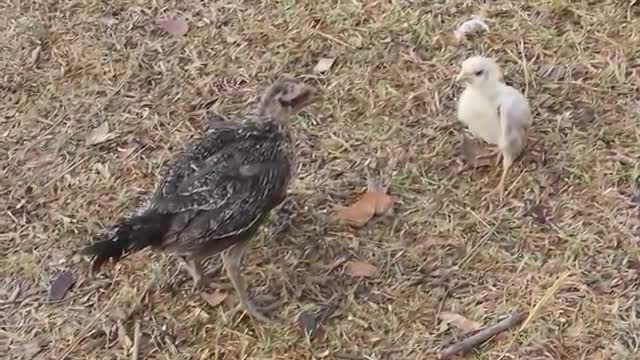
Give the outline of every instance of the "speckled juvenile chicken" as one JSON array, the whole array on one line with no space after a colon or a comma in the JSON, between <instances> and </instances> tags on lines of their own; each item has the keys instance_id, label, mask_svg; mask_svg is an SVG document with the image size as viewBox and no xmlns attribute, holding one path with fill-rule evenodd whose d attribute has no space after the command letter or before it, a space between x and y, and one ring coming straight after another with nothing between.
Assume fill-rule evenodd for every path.
<instances>
[{"instance_id":1,"label":"speckled juvenile chicken","mask_svg":"<svg viewBox=\"0 0 640 360\"><path fill-rule=\"evenodd\" d=\"M290 117L316 99L316 89L295 80L280 80L267 89L260 102L256 116L243 124L222 122L214 124L203 138L189 145L177 159L161 182L148 206L136 215L121 220L96 242L81 251L94 257L92 271L97 271L110 259L116 260L148 247L170 253L180 258L194 280L194 288L200 286L203 280L202 259L222 251L225 269L248 313L263 321L269 321L250 301L240 270L243 253L249 245L249 241L271 210L284 200L295 168L295 153L288 122Z\"/></svg>"},{"instance_id":2,"label":"speckled juvenile chicken","mask_svg":"<svg viewBox=\"0 0 640 360\"><path fill-rule=\"evenodd\" d=\"M467 125L471 133L491 144L496 144L502 154L503 162L503 169L500 181L496 189L502 197L504 192L506 177L511 166L526 145L527 139L527 132L532 122L529 106L526 97L514 88L501 82L501 71L494 59L478 56L474 56L465 60L462 64L462 69L456 80L466 79L468 83L458 102L458 119Z\"/></svg>"}]
</instances>

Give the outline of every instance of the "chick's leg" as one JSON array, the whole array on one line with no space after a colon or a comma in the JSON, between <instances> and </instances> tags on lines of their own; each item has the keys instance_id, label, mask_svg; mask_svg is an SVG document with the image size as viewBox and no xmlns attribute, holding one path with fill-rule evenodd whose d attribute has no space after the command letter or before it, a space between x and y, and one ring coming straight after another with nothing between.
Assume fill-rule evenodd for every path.
<instances>
[{"instance_id":1,"label":"chick's leg","mask_svg":"<svg viewBox=\"0 0 640 360\"><path fill-rule=\"evenodd\" d=\"M234 245L223 253L223 262L229 278L237 292L242 305L247 313L260 321L269 323L273 321L260 312L250 299L247 291L245 282L240 273L242 261L242 256L249 245L249 241L243 241Z\"/></svg>"},{"instance_id":2,"label":"chick's leg","mask_svg":"<svg viewBox=\"0 0 640 360\"><path fill-rule=\"evenodd\" d=\"M509 154L504 152L503 157L503 168L501 177L498 185L496 189L497 192L499 192L501 198L503 197L505 189L507 175L513 163L513 157Z\"/></svg>"}]
</instances>

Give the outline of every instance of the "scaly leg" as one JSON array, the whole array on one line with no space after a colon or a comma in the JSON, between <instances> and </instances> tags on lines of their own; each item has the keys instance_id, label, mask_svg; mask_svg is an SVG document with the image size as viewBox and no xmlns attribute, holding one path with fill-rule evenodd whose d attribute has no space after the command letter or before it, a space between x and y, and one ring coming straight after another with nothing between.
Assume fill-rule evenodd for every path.
<instances>
[{"instance_id":1,"label":"scaly leg","mask_svg":"<svg viewBox=\"0 0 640 360\"><path fill-rule=\"evenodd\" d=\"M182 263L182 264L191 276L193 280L192 292L199 288L203 283L203 278L204 276L202 266L200 261L191 256L178 256Z\"/></svg>"},{"instance_id":2,"label":"scaly leg","mask_svg":"<svg viewBox=\"0 0 640 360\"><path fill-rule=\"evenodd\" d=\"M486 195L482 198L485 199L492 196L497 193L499 194L500 201L502 201L504 196L507 176L511 167L513 163L513 159L512 156L506 153L502 153L502 163L503 167L501 177L497 187L492 190ZM500 159L500 157L497 158ZM498 161L496 164L497 165Z\"/></svg>"},{"instance_id":3,"label":"scaly leg","mask_svg":"<svg viewBox=\"0 0 640 360\"><path fill-rule=\"evenodd\" d=\"M243 241L234 245L223 253L223 262L228 275L239 297L241 303L247 313L262 322L270 323L274 322L261 313L249 298L245 283L240 273L243 255L250 242L248 241Z\"/></svg>"},{"instance_id":4,"label":"scaly leg","mask_svg":"<svg viewBox=\"0 0 640 360\"><path fill-rule=\"evenodd\" d=\"M504 195L506 183L506 179L509 171L513 163L513 160L511 156L507 154L503 154L503 169L501 177L498 185L496 189L496 190L500 195L500 197L501 201Z\"/></svg>"}]
</instances>

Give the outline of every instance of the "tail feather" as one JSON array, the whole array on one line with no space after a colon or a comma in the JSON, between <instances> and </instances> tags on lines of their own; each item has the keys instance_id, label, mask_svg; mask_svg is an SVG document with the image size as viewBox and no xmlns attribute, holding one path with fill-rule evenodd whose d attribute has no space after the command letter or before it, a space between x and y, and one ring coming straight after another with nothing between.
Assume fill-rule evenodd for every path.
<instances>
[{"instance_id":1,"label":"tail feather","mask_svg":"<svg viewBox=\"0 0 640 360\"><path fill-rule=\"evenodd\" d=\"M92 272L97 272L105 263L111 259L115 262L128 255L136 252L153 245L158 245L162 242L163 238L169 227L169 214L147 213L142 215L129 218L122 220L112 227L111 231L102 236L100 240L82 249L79 254L89 255L93 257L92 268Z\"/></svg>"}]
</instances>

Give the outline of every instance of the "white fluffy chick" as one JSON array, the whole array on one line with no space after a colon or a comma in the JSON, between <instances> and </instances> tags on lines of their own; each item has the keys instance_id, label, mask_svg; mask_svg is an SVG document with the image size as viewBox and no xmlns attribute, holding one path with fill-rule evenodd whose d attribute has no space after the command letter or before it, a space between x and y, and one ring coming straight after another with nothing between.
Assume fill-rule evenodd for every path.
<instances>
[{"instance_id":1,"label":"white fluffy chick","mask_svg":"<svg viewBox=\"0 0 640 360\"><path fill-rule=\"evenodd\" d=\"M503 161L503 170L499 184L494 191L498 191L502 197L508 172L514 161L519 155L526 145L528 128L531 126L532 120L527 99L523 94L514 88L501 82L502 74L500 68L494 59L480 56L474 56L465 60L461 66L461 71L456 80L467 80L467 86L459 98L457 113L458 119L467 125L472 134L483 139L490 144L497 145L502 155Z\"/></svg>"}]
</instances>

